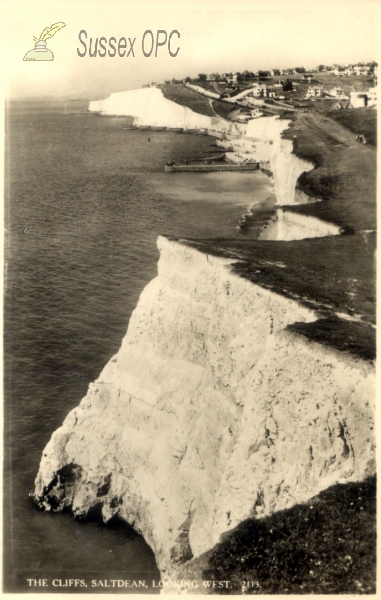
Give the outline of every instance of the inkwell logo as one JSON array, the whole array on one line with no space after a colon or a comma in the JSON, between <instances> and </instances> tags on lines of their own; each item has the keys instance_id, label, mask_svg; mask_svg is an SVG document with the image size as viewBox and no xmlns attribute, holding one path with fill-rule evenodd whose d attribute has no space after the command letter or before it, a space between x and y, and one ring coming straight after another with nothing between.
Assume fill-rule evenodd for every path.
<instances>
[{"instance_id":1,"label":"inkwell logo","mask_svg":"<svg viewBox=\"0 0 381 600\"><path fill-rule=\"evenodd\" d=\"M53 52L46 47L46 41L51 38L61 29L67 25L63 22L58 22L44 29L39 38L33 37L35 41L35 47L31 50L26 53L23 59L25 61L54 61L54 56Z\"/></svg>"}]
</instances>

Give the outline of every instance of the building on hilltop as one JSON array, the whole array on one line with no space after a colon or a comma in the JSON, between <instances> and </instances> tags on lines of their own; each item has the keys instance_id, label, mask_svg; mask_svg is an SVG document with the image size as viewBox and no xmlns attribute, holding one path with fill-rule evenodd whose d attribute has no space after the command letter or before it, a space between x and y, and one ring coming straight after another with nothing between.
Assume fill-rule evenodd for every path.
<instances>
[{"instance_id":1,"label":"building on hilltop","mask_svg":"<svg viewBox=\"0 0 381 600\"><path fill-rule=\"evenodd\" d=\"M353 70L354 71L354 75L359 76L364 76L369 75L371 71L370 70L368 66L355 66Z\"/></svg>"},{"instance_id":2,"label":"building on hilltop","mask_svg":"<svg viewBox=\"0 0 381 600\"><path fill-rule=\"evenodd\" d=\"M322 97L323 93L323 88L320 84L320 86L309 86L305 97L306 99L309 98L313 98Z\"/></svg>"},{"instance_id":3,"label":"building on hilltop","mask_svg":"<svg viewBox=\"0 0 381 600\"><path fill-rule=\"evenodd\" d=\"M346 97L344 90L342 88L338 87L334 87L330 92L327 92L329 95L340 99L347 100L349 99L347 95Z\"/></svg>"},{"instance_id":4,"label":"building on hilltop","mask_svg":"<svg viewBox=\"0 0 381 600\"><path fill-rule=\"evenodd\" d=\"M350 92L350 101L353 108L357 108L366 107L368 104L368 97L366 92L363 92L354 91Z\"/></svg>"},{"instance_id":5,"label":"building on hilltop","mask_svg":"<svg viewBox=\"0 0 381 600\"><path fill-rule=\"evenodd\" d=\"M377 85L376 87L370 88L367 92L367 96L368 106L372 107L376 107L377 105Z\"/></svg>"},{"instance_id":6,"label":"building on hilltop","mask_svg":"<svg viewBox=\"0 0 381 600\"><path fill-rule=\"evenodd\" d=\"M268 95L267 94L267 88L266 84L253 83L250 93L248 95L255 98Z\"/></svg>"}]
</instances>

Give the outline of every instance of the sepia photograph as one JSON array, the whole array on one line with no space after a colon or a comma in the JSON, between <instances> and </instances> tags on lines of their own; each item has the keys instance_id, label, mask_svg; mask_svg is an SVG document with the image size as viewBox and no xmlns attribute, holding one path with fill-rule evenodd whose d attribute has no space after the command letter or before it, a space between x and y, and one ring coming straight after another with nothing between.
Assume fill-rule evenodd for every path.
<instances>
[{"instance_id":1,"label":"sepia photograph","mask_svg":"<svg viewBox=\"0 0 381 600\"><path fill-rule=\"evenodd\" d=\"M377 0L291 0L130 1L4 0L3 366L3 594L341 595L376 595L376 287L378 54L381 6Z\"/></svg>"}]
</instances>

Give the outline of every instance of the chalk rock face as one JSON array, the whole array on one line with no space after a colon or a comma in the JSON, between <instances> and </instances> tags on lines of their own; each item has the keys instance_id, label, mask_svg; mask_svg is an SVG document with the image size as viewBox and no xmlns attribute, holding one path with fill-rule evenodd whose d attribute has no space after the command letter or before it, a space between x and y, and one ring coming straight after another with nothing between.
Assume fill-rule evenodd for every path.
<instances>
[{"instance_id":1,"label":"chalk rock face","mask_svg":"<svg viewBox=\"0 0 381 600\"><path fill-rule=\"evenodd\" d=\"M313 164L298 158L293 152L293 142L282 138L282 134L288 127L291 122L275 116L272 117L264 117L251 120L247 125L241 126L241 130L245 138L255 141L257 160L270 161L270 168L273 174L274 180L274 190L277 205L296 205L310 203L311 199L302 192L297 190L296 184L300 176L303 172L308 172L314 168Z\"/></svg>"},{"instance_id":2,"label":"chalk rock face","mask_svg":"<svg viewBox=\"0 0 381 600\"><path fill-rule=\"evenodd\" d=\"M143 88L139 89L112 93L107 99L98 101L90 101L89 106L89 112L98 112L104 115L121 116L130 116L135 117L137 124L141 125L150 126L192 128L207 128L211 126L211 118L194 112L187 107L180 105L165 98L159 88Z\"/></svg>"},{"instance_id":3,"label":"chalk rock face","mask_svg":"<svg viewBox=\"0 0 381 600\"><path fill-rule=\"evenodd\" d=\"M78 407L71 411L44 449L35 489L35 500L47 510L60 510L69 506L76 516L84 515L93 507L100 504L105 522L117 513L141 533L154 550L160 569L175 573L176 564L204 552L219 540L220 535L246 518L266 515L307 499L333 483L360 480L374 471L374 372L371 364L328 349L284 329L289 323L314 321L317 315L297 303L257 286L233 273L228 260L204 254L191 247L159 237L160 257L158 275L143 291L118 354L111 359Z\"/></svg>"},{"instance_id":4,"label":"chalk rock face","mask_svg":"<svg viewBox=\"0 0 381 600\"><path fill-rule=\"evenodd\" d=\"M334 235L340 235L341 231L339 226L308 215L303 215L281 209L277 209L277 220L269 225L260 235L258 239L265 240L289 241L304 239L308 238L323 237Z\"/></svg>"},{"instance_id":5,"label":"chalk rock face","mask_svg":"<svg viewBox=\"0 0 381 600\"><path fill-rule=\"evenodd\" d=\"M296 193L296 185L300 175L304 172L308 172L314 168L313 164L298 158L293 152L292 142L278 136L274 141L272 154L270 160L271 169L274 176L274 190L278 205L292 205L303 204L309 201L307 196Z\"/></svg>"},{"instance_id":6,"label":"chalk rock face","mask_svg":"<svg viewBox=\"0 0 381 600\"><path fill-rule=\"evenodd\" d=\"M268 141L273 143L277 140L279 140L282 132L289 127L290 121L281 119L277 116L270 117L266 117L250 120L248 124L240 126L246 137L257 140Z\"/></svg>"}]
</instances>

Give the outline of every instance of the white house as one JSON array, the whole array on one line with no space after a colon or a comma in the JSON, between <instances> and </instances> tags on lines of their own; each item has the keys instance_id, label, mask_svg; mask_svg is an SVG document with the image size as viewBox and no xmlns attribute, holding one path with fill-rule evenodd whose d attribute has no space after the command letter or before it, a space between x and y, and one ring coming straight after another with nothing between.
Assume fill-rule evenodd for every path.
<instances>
[{"instance_id":1,"label":"white house","mask_svg":"<svg viewBox=\"0 0 381 600\"><path fill-rule=\"evenodd\" d=\"M348 99L348 95L347 97L341 87L335 87L328 93L332 96L336 98L343 99Z\"/></svg>"},{"instance_id":2,"label":"white house","mask_svg":"<svg viewBox=\"0 0 381 600\"><path fill-rule=\"evenodd\" d=\"M258 108L255 108L251 110L251 117L254 118L258 118L264 115L263 114Z\"/></svg>"},{"instance_id":3,"label":"white house","mask_svg":"<svg viewBox=\"0 0 381 600\"><path fill-rule=\"evenodd\" d=\"M225 75L225 79L226 78L228 83L237 84L238 76L236 72L235 74Z\"/></svg>"},{"instance_id":4,"label":"white house","mask_svg":"<svg viewBox=\"0 0 381 600\"><path fill-rule=\"evenodd\" d=\"M250 95L254 97L255 98L259 97L264 96L267 94L267 88L266 84L262 84L254 83L251 90Z\"/></svg>"},{"instance_id":5,"label":"white house","mask_svg":"<svg viewBox=\"0 0 381 600\"><path fill-rule=\"evenodd\" d=\"M322 86L309 86L305 97L306 99L309 98L314 97L312 98L320 97L322 96L323 90Z\"/></svg>"},{"instance_id":6,"label":"white house","mask_svg":"<svg viewBox=\"0 0 381 600\"><path fill-rule=\"evenodd\" d=\"M365 66L355 66L353 70L354 70L354 74L357 76L365 76L370 74L370 70L369 67Z\"/></svg>"},{"instance_id":7,"label":"white house","mask_svg":"<svg viewBox=\"0 0 381 600\"><path fill-rule=\"evenodd\" d=\"M266 95L269 97L275 98L279 98L280 94L280 93L279 89L276 89L275 86L269 86L266 91Z\"/></svg>"},{"instance_id":8,"label":"white house","mask_svg":"<svg viewBox=\"0 0 381 600\"><path fill-rule=\"evenodd\" d=\"M362 92L352 91L354 92L350 92L350 101L353 108L359 108L367 106L367 94L366 92Z\"/></svg>"},{"instance_id":9,"label":"white house","mask_svg":"<svg viewBox=\"0 0 381 600\"><path fill-rule=\"evenodd\" d=\"M373 107L373 106L377 106L377 87L372 87L374 88L370 88L367 92L367 105Z\"/></svg>"}]
</instances>

